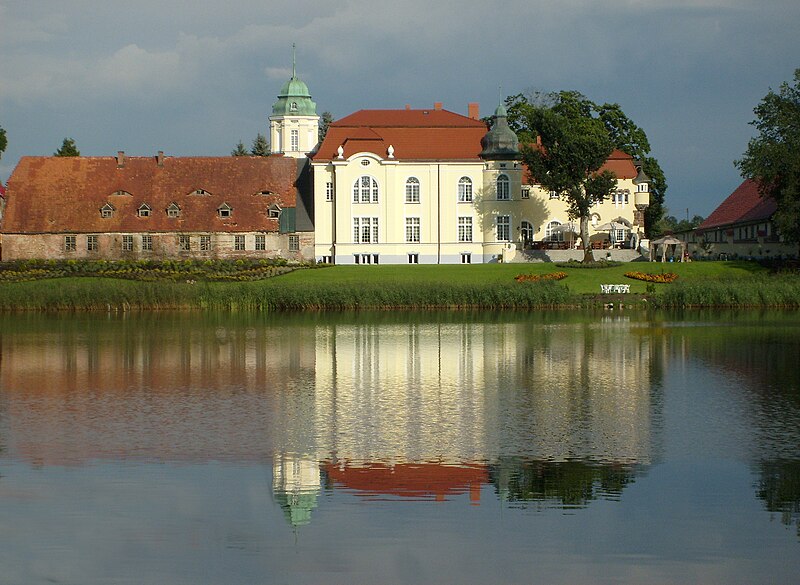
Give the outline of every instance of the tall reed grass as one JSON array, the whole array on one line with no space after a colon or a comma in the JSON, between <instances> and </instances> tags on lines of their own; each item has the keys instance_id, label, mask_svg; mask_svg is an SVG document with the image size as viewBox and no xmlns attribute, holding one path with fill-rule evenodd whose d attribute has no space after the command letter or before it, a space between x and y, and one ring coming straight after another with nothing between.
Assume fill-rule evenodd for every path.
<instances>
[{"instance_id":1,"label":"tall reed grass","mask_svg":"<svg viewBox=\"0 0 800 585\"><path fill-rule=\"evenodd\" d=\"M526 308L564 306L576 301L565 287L552 282L530 283L479 283L469 284L435 283L412 284L315 282L301 285L279 279L252 282L212 283L143 282L95 278L64 278L55 280L9 283L0 287L0 311L36 310L41 311L71 310L76 311L92 310L205 309L271 311L419 308Z\"/></svg>"},{"instance_id":2,"label":"tall reed grass","mask_svg":"<svg viewBox=\"0 0 800 585\"><path fill-rule=\"evenodd\" d=\"M689 281L679 281L661 290L661 292L650 299L653 306L666 308L671 307L800 307L800 275L777 275L767 276L757 275L746 279L709 279Z\"/></svg>"}]
</instances>

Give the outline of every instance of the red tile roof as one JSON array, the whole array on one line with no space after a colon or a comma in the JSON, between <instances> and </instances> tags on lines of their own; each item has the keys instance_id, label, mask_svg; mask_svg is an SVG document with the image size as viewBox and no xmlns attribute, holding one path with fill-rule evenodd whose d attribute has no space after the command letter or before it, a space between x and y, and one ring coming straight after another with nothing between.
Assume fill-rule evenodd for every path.
<instances>
[{"instance_id":1,"label":"red tile roof","mask_svg":"<svg viewBox=\"0 0 800 585\"><path fill-rule=\"evenodd\" d=\"M618 149L615 149L600 170L609 170L613 172L618 179L632 179L636 177L638 173L632 156ZM527 166L523 164L523 181L529 180L534 184L536 183L535 179L529 178L529 174Z\"/></svg>"},{"instance_id":2,"label":"red tile roof","mask_svg":"<svg viewBox=\"0 0 800 585\"><path fill-rule=\"evenodd\" d=\"M281 207L296 207L297 162L293 158L276 157L163 157L161 167L155 157L125 157L123 166L119 169L116 157L23 157L9 179L2 229L5 233L67 233L211 231L278 231L278 220L267 216L269 205L274 202ZM165 210L174 201L181 209L180 218L169 218ZM216 210L226 202L233 210L229 218L220 218ZM109 202L115 208L112 217L102 219L100 209ZM138 217L137 209L145 203L152 209L150 217ZM199 189L207 191L207 195L192 194ZM131 195L116 195L119 190ZM260 195L267 191L274 195Z\"/></svg>"},{"instance_id":3,"label":"red tile roof","mask_svg":"<svg viewBox=\"0 0 800 585\"><path fill-rule=\"evenodd\" d=\"M329 161L338 157L337 148L342 145L345 159L359 152L369 152L386 159L389 145L394 148L394 157L399 160L480 160L481 140L488 130L483 122L445 110L361 110L331 124L324 140L312 158L316 161Z\"/></svg>"},{"instance_id":4,"label":"red tile roof","mask_svg":"<svg viewBox=\"0 0 800 585\"><path fill-rule=\"evenodd\" d=\"M716 208L697 229L701 231L741 223L750 223L767 220L772 217L777 207L775 199L762 197L759 192L757 182L747 179Z\"/></svg>"}]
</instances>

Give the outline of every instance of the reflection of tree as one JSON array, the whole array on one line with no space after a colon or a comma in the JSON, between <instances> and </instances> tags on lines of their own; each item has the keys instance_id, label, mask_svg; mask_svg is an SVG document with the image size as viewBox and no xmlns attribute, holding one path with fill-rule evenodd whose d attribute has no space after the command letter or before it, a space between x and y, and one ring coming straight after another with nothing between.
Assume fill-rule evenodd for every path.
<instances>
[{"instance_id":1,"label":"reflection of tree","mask_svg":"<svg viewBox=\"0 0 800 585\"><path fill-rule=\"evenodd\" d=\"M800 460L774 460L759 462L758 469L760 478L757 484L757 497L763 500L768 511L780 514L782 523L788 526L794 523L797 527L797 533L800 538Z\"/></svg>"},{"instance_id":2,"label":"reflection of tree","mask_svg":"<svg viewBox=\"0 0 800 585\"><path fill-rule=\"evenodd\" d=\"M515 458L505 458L490 466L489 479L501 499L516 503L520 507L526 507L528 502L551 503L558 507L568 508L585 507L591 501L599 499L614 500L618 499L623 489L635 481L636 476L642 473L642 466L626 464L615 464L580 461L553 462L549 461L534 461Z\"/></svg>"}]
</instances>

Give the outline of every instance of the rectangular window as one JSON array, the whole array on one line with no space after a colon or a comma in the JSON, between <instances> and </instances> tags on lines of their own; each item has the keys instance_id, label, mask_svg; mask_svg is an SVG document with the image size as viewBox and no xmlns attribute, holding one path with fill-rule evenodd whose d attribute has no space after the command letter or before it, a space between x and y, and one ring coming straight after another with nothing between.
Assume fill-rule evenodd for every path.
<instances>
[{"instance_id":1,"label":"rectangular window","mask_svg":"<svg viewBox=\"0 0 800 585\"><path fill-rule=\"evenodd\" d=\"M133 251L133 235L122 235L122 251Z\"/></svg>"},{"instance_id":2,"label":"rectangular window","mask_svg":"<svg viewBox=\"0 0 800 585\"><path fill-rule=\"evenodd\" d=\"M558 192L554 191L550 191L549 194L549 199L559 199L559 195Z\"/></svg>"},{"instance_id":3,"label":"rectangular window","mask_svg":"<svg viewBox=\"0 0 800 585\"><path fill-rule=\"evenodd\" d=\"M142 250L145 251L152 251L152 236L150 235L142 235Z\"/></svg>"},{"instance_id":4,"label":"rectangular window","mask_svg":"<svg viewBox=\"0 0 800 585\"><path fill-rule=\"evenodd\" d=\"M333 201L334 197L334 183L332 182L327 182L326 185L326 201Z\"/></svg>"},{"instance_id":5,"label":"rectangular window","mask_svg":"<svg viewBox=\"0 0 800 585\"><path fill-rule=\"evenodd\" d=\"M461 263L464 264L471 264L471 253L461 253Z\"/></svg>"},{"instance_id":6,"label":"rectangular window","mask_svg":"<svg viewBox=\"0 0 800 585\"><path fill-rule=\"evenodd\" d=\"M353 217L353 227L354 243L378 243L378 217Z\"/></svg>"},{"instance_id":7,"label":"rectangular window","mask_svg":"<svg viewBox=\"0 0 800 585\"><path fill-rule=\"evenodd\" d=\"M510 228L510 216L506 215L497 216L497 241L510 241L511 237L510 236L511 233Z\"/></svg>"},{"instance_id":8,"label":"rectangular window","mask_svg":"<svg viewBox=\"0 0 800 585\"><path fill-rule=\"evenodd\" d=\"M289 150L295 151L299 151L299 130L291 130L290 133L291 149Z\"/></svg>"},{"instance_id":9,"label":"rectangular window","mask_svg":"<svg viewBox=\"0 0 800 585\"><path fill-rule=\"evenodd\" d=\"M179 235L179 251L190 251L191 247L190 240L190 236L186 235Z\"/></svg>"},{"instance_id":10,"label":"rectangular window","mask_svg":"<svg viewBox=\"0 0 800 585\"><path fill-rule=\"evenodd\" d=\"M260 251L266 251L266 235L255 235L255 250Z\"/></svg>"},{"instance_id":11,"label":"rectangular window","mask_svg":"<svg viewBox=\"0 0 800 585\"><path fill-rule=\"evenodd\" d=\"M211 235L201 235L199 244L200 248L200 251L206 252L211 251Z\"/></svg>"},{"instance_id":12,"label":"rectangular window","mask_svg":"<svg viewBox=\"0 0 800 585\"><path fill-rule=\"evenodd\" d=\"M234 250L240 251L245 250L245 236L243 235L235 235L234 238Z\"/></svg>"},{"instance_id":13,"label":"rectangular window","mask_svg":"<svg viewBox=\"0 0 800 585\"><path fill-rule=\"evenodd\" d=\"M288 247L289 251L293 252L297 252L300 248L299 241L299 235L289 235L288 240Z\"/></svg>"},{"instance_id":14,"label":"rectangular window","mask_svg":"<svg viewBox=\"0 0 800 585\"><path fill-rule=\"evenodd\" d=\"M417 253L412 253L408 254L408 263L411 264L418 264L419 262L419 254Z\"/></svg>"},{"instance_id":15,"label":"rectangular window","mask_svg":"<svg viewBox=\"0 0 800 585\"><path fill-rule=\"evenodd\" d=\"M64 250L67 252L76 252L76 235L66 235L64 242Z\"/></svg>"},{"instance_id":16,"label":"rectangular window","mask_svg":"<svg viewBox=\"0 0 800 585\"><path fill-rule=\"evenodd\" d=\"M458 217L458 242L472 242L473 235L472 232L473 222L473 218L465 216L463 217Z\"/></svg>"},{"instance_id":17,"label":"rectangular window","mask_svg":"<svg viewBox=\"0 0 800 585\"><path fill-rule=\"evenodd\" d=\"M87 252L94 252L98 251L98 235L87 235Z\"/></svg>"},{"instance_id":18,"label":"rectangular window","mask_svg":"<svg viewBox=\"0 0 800 585\"><path fill-rule=\"evenodd\" d=\"M405 241L408 243L416 243L420 242L420 218L416 217L406 217L405 234Z\"/></svg>"},{"instance_id":19,"label":"rectangular window","mask_svg":"<svg viewBox=\"0 0 800 585\"><path fill-rule=\"evenodd\" d=\"M521 198L524 199L530 199L530 187L522 187L521 194Z\"/></svg>"}]
</instances>

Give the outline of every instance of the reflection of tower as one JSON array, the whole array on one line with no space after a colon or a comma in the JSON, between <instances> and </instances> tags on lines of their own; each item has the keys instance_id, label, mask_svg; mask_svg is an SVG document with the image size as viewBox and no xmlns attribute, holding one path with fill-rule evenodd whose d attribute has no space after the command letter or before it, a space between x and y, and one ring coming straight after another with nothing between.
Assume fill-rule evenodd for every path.
<instances>
[{"instance_id":1,"label":"reflection of tower","mask_svg":"<svg viewBox=\"0 0 800 585\"><path fill-rule=\"evenodd\" d=\"M294 527L310 524L311 519L311 512L317 505L317 500L320 490L320 470L318 462L312 457L305 457L295 454L276 454L273 459L273 492L275 499L283 510L287 521Z\"/></svg>"}]
</instances>

